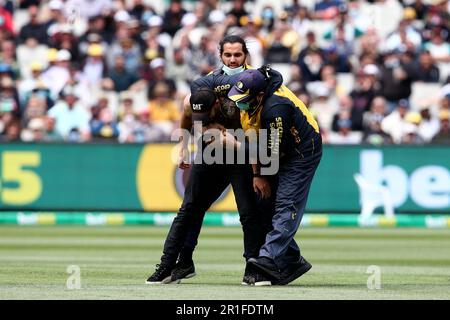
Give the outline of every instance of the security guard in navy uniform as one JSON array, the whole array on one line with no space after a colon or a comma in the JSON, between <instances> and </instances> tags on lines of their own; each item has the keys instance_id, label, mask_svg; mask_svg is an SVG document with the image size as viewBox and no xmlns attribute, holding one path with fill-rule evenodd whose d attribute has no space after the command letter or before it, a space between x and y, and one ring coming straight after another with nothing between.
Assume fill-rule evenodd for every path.
<instances>
[{"instance_id":1,"label":"security guard in navy uniform","mask_svg":"<svg viewBox=\"0 0 450 320\"><path fill-rule=\"evenodd\" d=\"M322 142L317 123L307 108L286 86L282 85L282 77L280 73L264 66L258 70L246 70L237 76L236 85L229 91L228 96L241 109L241 123L244 129L261 129L272 130L275 134L268 134L268 150L279 162L279 168L275 185L264 179L254 180L254 188L264 193L268 190L266 183L275 194L275 210L272 220L272 230L267 234L265 242L259 253L259 257L249 259L249 263L257 272L256 285L286 285L301 276L311 268L311 264L303 258L294 237L298 229L305 210L308 195L313 178L322 156ZM234 148L244 148L241 143L228 133L224 132L223 143ZM253 168L255 174L262 173L263 168L255 164ZM230 80L225 77L219 80L225 82Z\"/></svg>"},{"instance_id":2,"label":"security guard in navy uniform","mask_svg":"<svg viewBox=\"0 0 450 320\"><path fill-rule=\"evenodd\" d=\"M189 278L195 275L195 269L192 256L200 231L206 210L217 200L231 182L244 233L244 256L246 260L257 257L266 235L271 226L266 214L260 211L257 203L261 203L253 191L252 184L253 178L251 165L241 164L207 164L194 162L186 187L183 202L180 209L171 226L165 242L161 262L154 273L145 282L149 284L160 283L177 283L184 278ZM191 86L191 95L189 101L185 106L181 128L192 129L192 121L201 121L205 127L210 127L234 129L240 128L240 113L234 103L220 103L234 84L237 73L235 69L245 70L247 66L236 67L233 58L225 55L239 54L236 46L247 55L248 51L242 38L234 36L224 38L220 45L221 56L222 60L230 59L228 64L236 68L231 69L226 65L210 74L195 81ZM251 270L246 266L242 284L254 284L255 280ZM227 76L228 82L215 86L216 77ZM187 141L182 141L180 157L186 157ZM188 168L187 164L181 159L180 168ZM197 106L194 111L193 105Z\"/></svg>"}]
</instances>

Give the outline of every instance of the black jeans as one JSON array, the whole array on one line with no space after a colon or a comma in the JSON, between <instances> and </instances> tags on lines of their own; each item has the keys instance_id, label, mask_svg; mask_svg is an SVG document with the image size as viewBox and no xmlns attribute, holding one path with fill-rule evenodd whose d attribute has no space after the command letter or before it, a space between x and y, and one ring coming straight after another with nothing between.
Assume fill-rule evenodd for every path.
<instances>
[{"instance_id":1,"label":"black jeans","mask_svg":"<svg viewBox=\"0 0 450 320\"><path fill-rule=\"evenodd\" d=\"M244 239L244 252L243 256L247 259L258 256L259 250L271 225L271 216L273 211L268 212L260 203L253 189L252 178L252 169L250 165L218 164L207 165L207 164L193 164L185 191L183 203L171 226L165 242L161 262L165 264L174 265L183 247L194 250L197 243L205 213L220 196L230 183L233 189L243 231Z\"/></svg>"}]
</instances>

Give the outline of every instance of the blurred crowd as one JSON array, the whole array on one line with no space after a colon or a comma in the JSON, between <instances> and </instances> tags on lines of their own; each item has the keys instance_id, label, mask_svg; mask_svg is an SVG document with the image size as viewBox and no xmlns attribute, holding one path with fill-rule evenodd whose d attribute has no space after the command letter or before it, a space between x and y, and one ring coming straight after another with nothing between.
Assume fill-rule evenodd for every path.
<instances>
[{"instance_id":1,"label":"blurred crowd","mask_svg":"<svg viewBox=\"0 0 450 320\"><path fill-rule=\"evenodd\" d=\"M0 0L0 142L78 142L95 141L133 143L170 141L171 132L179 126L183 98L189 91L189 82L221 66L217 43L227 34L240 35L245 39L250 53L248 64L258 67L267 62L281 72L287 85L312 111L319 123L325 144L420 144L429 143L450 144L450 1L428 0L341 1L337 0L281 1L282 5L274 6L270 1L218 0L187 1L175 0L158 1L132 0Z\"/></svg>"}]
</instances>

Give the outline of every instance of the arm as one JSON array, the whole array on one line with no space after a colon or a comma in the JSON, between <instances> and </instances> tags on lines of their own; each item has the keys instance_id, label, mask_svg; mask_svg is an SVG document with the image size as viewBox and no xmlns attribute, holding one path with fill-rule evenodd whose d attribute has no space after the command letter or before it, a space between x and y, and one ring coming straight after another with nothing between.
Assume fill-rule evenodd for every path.
<instances>
[{"instance_id":1,"label":"arm","mask_svg":"<svg viewBox=\"0 0 450 320\"><path fill-rule=\"evenodd\" d=\"M255 193L258 193L262 199L269 198L271 195L271 190L269 182L267 178L261 175L260 167L260 163L252 163L253 181L253 186ZM241 148L245 148L246 156L247 160L249 157L248 153L249 151L249 143L244 143L244 147L240 142L236 140L234 136L224 129L221 139L220 143L224 145L228 148L232 148L238 150Z\"/></svg>"},{"instance_id":2,"label":"arm","mask_svg":"<svg viewBox=\"0 0 450 320\"><path fill-rule=\"evenodd\" d=\"M260 165L258 164L252 164L253 176L253 185L254 191L260 195L262 199L269 198L271 195L271 190L270 185L268 179L260 174Z\"/></svg>"},{"instance_id":3,"label":"arm","mask_svg":"<svg viewBox=\"0 0 450 320\"><path fill-rule=\"evenodd\" d=\"M287 151L287 138L290 132L295 114L292 107L288 105L278 105L271 108L261 116L261 128L267 129L267 156L270 157L271 161L275 158L279 158L283 151Z\"/></svg>"},{"instance_id":4,"label":"arm","mask_svg":"<svg viewBox=\"0 0 450 320\"><path fill-rule=\"evenodd\" d=\"M229 76L224 74L209 74L196 80L192 82L191 87L191 93L198 89L202 87L207 87L212 89L219 95L226 95L228 92L236 82L238 75Z\"/></svg>"},{"instance_id":5,"label":"arm","mask_svg":"<svg viewBox=\"0 0 450 320\"><path fill-rule=\"evenodd\" d=\"M180 169L188 169L191 165L188 160L189 155L188 144L190 139L184 139L184 135L180 135L179 146L180 149L179 154L178 165ZM190 95L187 95L183 102L183 109L180 122L180 129L190 132L192 128L192 122L190 105L189 101Z\"/></svg>"}]
</instances>

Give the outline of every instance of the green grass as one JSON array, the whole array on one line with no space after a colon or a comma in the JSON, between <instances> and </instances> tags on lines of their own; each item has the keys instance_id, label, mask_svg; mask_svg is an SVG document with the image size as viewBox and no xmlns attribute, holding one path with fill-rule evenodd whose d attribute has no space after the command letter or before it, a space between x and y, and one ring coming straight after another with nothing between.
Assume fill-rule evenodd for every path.
<instances>
[{"instance_id":1,"label":"green grass","mask_svg":"<svg viewBox=\"0 0 450 320\"><path fill-rule=\"evenodd\" d=\"M311 271L287 286L259 287L245 287L240 285L244 267L242 255L242 233L240 228L226 228L204 227L195 256L197 276L178 285L149 286L144 283L161 256L163 242L168 231L168 227L30 227L0 226L0 299L187 299L240 299L244 300L291 299L450 299L450 229L370 229L348 228L306 228L299 230L296 237L304 255L313 265ZM367 289L367 267L374 264L381 268L381 290L371 290ZM65 287L69 275L66 271L69 265L78 265L81 270L81 290L70 290Z\"/></svg>"}]
</instances>

